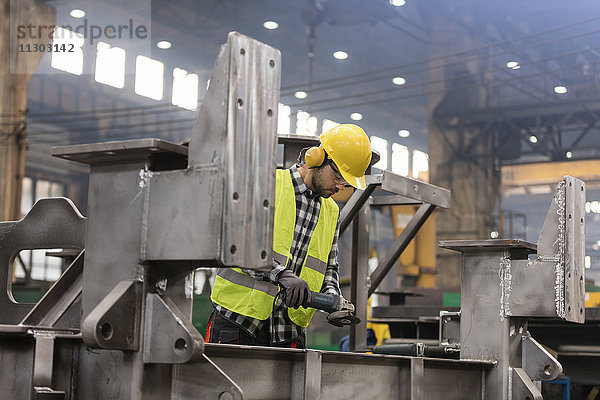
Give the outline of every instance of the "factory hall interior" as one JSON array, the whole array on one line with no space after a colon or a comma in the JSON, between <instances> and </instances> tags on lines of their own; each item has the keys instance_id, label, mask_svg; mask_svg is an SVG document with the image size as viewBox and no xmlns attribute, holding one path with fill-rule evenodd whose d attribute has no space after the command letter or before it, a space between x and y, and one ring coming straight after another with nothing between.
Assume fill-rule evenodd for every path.
<instances>
[{"instance_id":1,"label":"factory hall interior","mask_svg":"<svg viewBox=\"0 0 600 400\"><path fill-rule=\"evenodd\" d=\"M262 400L289 399L600 400L600 4L595 0L1 0L0 133L0 400Z\"/></svg>"}]
</instances>

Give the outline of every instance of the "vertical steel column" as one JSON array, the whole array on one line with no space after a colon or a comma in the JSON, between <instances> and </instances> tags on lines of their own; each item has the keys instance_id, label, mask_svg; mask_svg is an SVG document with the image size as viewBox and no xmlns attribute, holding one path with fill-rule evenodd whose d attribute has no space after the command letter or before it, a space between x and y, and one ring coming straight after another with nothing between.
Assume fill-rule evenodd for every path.
<instances>
[{"instance_id":1,"label":"vertical steel column","mask_svg":"<svg viewBox=\"0 0 600 400\"><path fill-rule=\"evenodd\" d=\"M355 314L362 321L358 324L350 327L349 346L350 351L362 351L366 350L366 335L368 288L367 278L368 274L369 242L370 206L367 201L362 207L356 216L353 221L351 287L351 300L355 307Z\"/></svg>"},{"instance_id":2,"label":"vertical steel column","mask_svg":"<svg viewBox=\"0 0 600 400\"><path fill-rule=\"evenodd\" d=\"M501 265L512 258L508 249L494 248L484 250L480 248L462 252L461 310L460 334L461 342L461 359L472 359L497 361L499 365L486 375L486 399L508 399L510 366L520 363L520 345L522 332L526 332L526 320L515 318L504 317L501 309L503 292L500 275L503 270Z\"/></svg>"}]
</instances>

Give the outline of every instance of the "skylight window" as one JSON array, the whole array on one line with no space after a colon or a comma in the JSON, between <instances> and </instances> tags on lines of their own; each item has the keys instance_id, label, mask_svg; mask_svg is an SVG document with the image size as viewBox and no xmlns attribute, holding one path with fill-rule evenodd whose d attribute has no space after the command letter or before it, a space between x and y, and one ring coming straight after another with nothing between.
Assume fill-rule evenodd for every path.
<instances>
[{"instance_id":1,"label":"skylight window","mask_svg":"<svg viewBox=\"0 0 600 400\"><path fill-rule=\"evenodd\" d=\"M173 81L172 104L190 110L194 110L197 108L198 104L199 78L197 74L190 73L184 69L174 68L173 71Z\"/></svg>"},{"instance_id":2,"label":"skylight window","mask_svg":"<svg viewBox=\"0 0 600 400\"><path fill-rule=\"evenodd\" d=\"M380 154L380 159L377 163L372 166L381 170L386 170L388 166L388 141L382 138L375 136L371 136L371 144L372 148Z\"/></svg>"},{"instance_id":3,"label":"skylight window","mask_svg":"<svg viewBox=\"0 0 600 400\"><path fill-rule=\"evenodd\" d=\"M298 111L296 115L296 134L300 135L311 136L315 136L317 133L317 117L312 116L307 112L302 111Z\"/></svg>"},{"instance_id":4,"label":"skylight window","mask_svg":"<svg viewBox=\"0 0 600 400\"><path fill-rule=\"evenodd\" d=\"M424 173L429 171L428 155L424 152L417 150L413 150L412 176L415 178L419 178L420 174Z\"/></svg>"},{"instance_id":5,"label":"skylight window","mask_svg":"<svg viewBox=\"0 0 600 400\"><path fill-rule=\"evenodd\" d=\"M163 96L164 63L141 55L136 57L135 93L156 100L161 100Z\"/></svg>"},{"instance_id":6,"label":"skylight window","mask_svg":"<svg viewBox=\"0 0 600 400\"><path fill-rule=\"evenodd\" d=\"M279 103L278 108L278 121L277 119L278 124L277 131L278 134L290 134L291 120L291 109L289 106Z\"/></svg>"},{"instance_id":7,"label":"skylight window","mask_svg":"<svg viewBox=\"0 0 600 400\"><path fill-rule=\"evenodd\" d=\"M393 173L404 176L409 176L409 151L407 147L394 142L392 145L392 158L391 169Z\"/></svg>"},{"instance_id":8,"label":"skylight window","mask_svg":"<svg viewBox=\"0 0 600 400\"><path fill-rule=\"evenodd\" d=\"M125 79L125 66L126 52L124 49L117 47L113 47L108 44L100 41L97 46L97 50L95 70L95 81L117 88L123 88Z\"/></svg>"}]
</instances>

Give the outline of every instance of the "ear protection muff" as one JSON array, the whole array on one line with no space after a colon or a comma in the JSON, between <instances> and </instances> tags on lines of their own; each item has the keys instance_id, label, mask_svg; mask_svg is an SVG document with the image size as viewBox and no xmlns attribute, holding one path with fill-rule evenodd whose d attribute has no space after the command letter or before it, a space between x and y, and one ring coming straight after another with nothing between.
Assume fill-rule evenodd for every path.
<instances>
[{"instance_id":1,"label":"ear protection muff","mask_svg":"<svg viewBox=\"0 0 600 400\"><path fill-rule=\"evenodd\" d=\"M324 149L320 146L315 146L308 149L305 154L305 164L312 168L319 167L325 162L325 157L326 155Z\"/></svg>"}]
</instances>

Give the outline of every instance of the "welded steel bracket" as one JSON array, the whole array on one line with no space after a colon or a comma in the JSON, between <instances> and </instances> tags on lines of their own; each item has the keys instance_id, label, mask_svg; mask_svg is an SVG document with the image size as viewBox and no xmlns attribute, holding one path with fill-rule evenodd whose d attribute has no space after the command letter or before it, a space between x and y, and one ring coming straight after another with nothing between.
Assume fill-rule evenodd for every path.
<instances>
[{"instance_id":1,"label":"welded steel bracket","mask_svg":"<svg viewBox=\"0 0 600 400\"><path fill-rule=\"evenodd\" d=\"M52 382L54 355L55 345L54 347L55 335L51 333L41 332L37 332L33 334L35 342L34 364L32 382L32 399L45 400L61 400L65 398L66 393L62 390L56 390L52 389Z\"/></svg>"},{"instance_id":2,"label":"welded steel bracket","mask_svg":"<svg viewBox=\"0 0 600 400\"><path fill-rule=\"evenodd\" d=\"M555 380L562 372L562 366L554 357L529 335L524 335L521 340L522 342L522 367L531 380L541 381L542 380Z\"/></svg>"},{"instance_id":3,"label":"welded steel bracket","mask_svg":"<svg viewBox=\"0 0 600 400\"><path fill-rule=\"evenodd\" d=\"M570 176L566 176L558 185L538 240L537 255L534 259L508 261L504 269L507 278L504 282L505 301L504 316L539 316L560 318L572 322L583 323L585 318L585 280L584 276L585 240L585 182Z\"/></svg>"},{"instance_id":4,"label":"welded steel bracket","mask_svg":"<svg viewBox=\"0 0 600 400\"><path fill-rule=\"evenodd\" d=\"M514 368L510 367L509 370L509 399L519 399L544 400L540 392L536 386L528 376L524 369L516 367Z\"/></svg>"},{"instance_id":5,"label":"welded steel bracket","mask_svg":"<svg viewBox=\"0 0 600 400\"><path fill-rule=\"evenodd\" d=\"M104 349L137 351L139 347L139 322L140 318L139 313L141 309L142 281L123 281L118 284L112 290L84 320L81 325L81 333L85 342L89 345Z\"/></svg>"},{"instance_id":6,"label":"welded steel bracket","mask_svg":"<svg viewBox=\"0 0 600 400\"><path fill-rule=\"evenodd\" d=\"M155 294L148 294L146 304L146 318L144 340L143 359L145 363L159 363L182 364L201 358L204 347L203 338L193 326L189 318L182 313L171 299Z\"/></svg>"},{"instance_id":7,"label":"welded steel bracket","mask_svg":"<svg viewBox=\"0 0 600 400\"><path fill-rule=\"evenodd\" d=\"M451 312L442 310L440 311L439 326L439 346L456 347L460 347L460 311L456 312Z\"/></svg>"}]
</instances>

